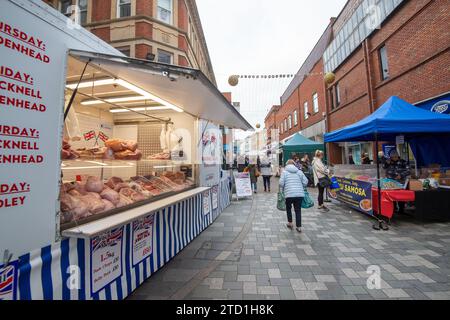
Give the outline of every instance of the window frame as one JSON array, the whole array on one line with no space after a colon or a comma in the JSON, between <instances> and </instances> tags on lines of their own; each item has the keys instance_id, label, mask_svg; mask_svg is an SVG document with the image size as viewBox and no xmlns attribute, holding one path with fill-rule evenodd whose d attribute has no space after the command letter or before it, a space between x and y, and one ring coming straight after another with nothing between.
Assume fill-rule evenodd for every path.
<instances>
[{"instance_id":1,"label":"window frame","mask_svg":"<svg viewBox=\"0 0 450 320\"><path fill-rule=\"evenodd\" d=\"M390 75L389 68L389 62L387 54L387 49L385 44L383 44L378 50L379 63L380 71L381 81L385 81L385 80L389 79ZM386 70L385 72L385 68L386 66ZM384 51L384 55L383 54Z\"/></svg>"},{"instance_id":2,"label":"window frame","mask_svg":"<svg viewBox=\"0 0 450 320\"><path fill-rule=\"evenodd\" d=\"M76 3L79 9L79 21L80 25L85 24L87 23L88 13L88 0L85 0L86 4L85 8L83 11L80 3L82 0L77 0ZM85 13L85 21L83 21L82 16L83 13Z\"/></svg>"},{"instance_id":3,"label":"window frame","mask_svg":"<svg viewBox=\"0 0 450 320\"><path fill-rule=\"evenodd\" d=\"M157 6L156 4L157 9L157 13L156 16L158 20L164 23L171 25L173 24L174 5L174 1L172 0L167 0L170 1L170 10L167 9L161 6L160 5L160 0L157 0ZM169 17L169 22L166 21L161 18L160 12L160 8L162 9L170 12Z\"/></svg>"},{"instance_id":4,"label":"window frame","mask_svg":"<svg viewBox=\"0 0 450 320\"><path fill-rule=\"evenodd\" d=\"M309 119L309 114L308 116L309 110L308 101L305 101L303 106L304 110L304 118L305 120Z\"/></svg>"},{"instance_id":5,"label":"window frame","mask_svg":"<svg viewBox=\"0 0 450 320\"><path fill-rule=\"evenodd\" d=\"M116 3L117 7L116 8L116 17L118 18L122 18L129 17L132 15L131 11L131 7L132 1L130 0L117 0ZM121 15L121 7L126 5L129 6L129 15ZM123 1L128 1L128 3L120 3Z\"/></svg>"},{"instance_id":6,"label":"window frame","mask_svg":"<svg viewBox=\"0 0 450 320\"><path fill-rule=\"evenodd\" d=\"M174 64L174 54L168 51L161 49L157 49L157 56L156 56L158 64L159 63L170 64ZM170 56L170 63L165 62L161 62L159 58L160 57L160 53L166 54Z\"/></svg>"},{"instance_id":7,"label":"window frame","mask_svg":"<svg viewBox=\"0 0 450 320\"><path fill-rule=\"evenodd\" d=\"M288 126L289 130L292 129L292 115L289 115L288 118Z\"/></svg>"},{"instance_id":8,"label":"window frame","mask_svg":"<svg viewBox=\"0 0 450 320\"><path fill-rule=\"evenodd\" d=\"M316 114L318 113L320 109L319 102L319 96L317 92L316 92L312 95L313 107L313 113Z\"/></svg>"},{"instance_id":9,"label":"window frame","mask_svg":"<svg viewBox=\"0 0 450 320\"><path fill-rule=\"evenodd\" d=\"M69 4L68 8L70 8L73 4L72 0L62 0L58 1L58 11L64 15L65 16L69 18L72 16L72 10L70 13L64 12L62 11L63 7L63 1L66 2L70 3Z\"/></svg>"},{"instance_id":10,"label":"window frame","mask_svg":"<svg viewBox=\"0 0 450 320\"><path fill-rule=\"evenodd\" d=\"M336 108L338 108L340 106L341 102L341 98L339 82L337 84L336 82L335 89L335 96Z\"/></svg>"},{"instance_id":11,"label":"window frame","mask_svg":"<svg viewBox=\"0 0 450 320\"><path fill-rule=\"evenodd\" d=\"M294 112L294 127L298 125L298 112L296 109Z\"/></svg>"}]
</instances>

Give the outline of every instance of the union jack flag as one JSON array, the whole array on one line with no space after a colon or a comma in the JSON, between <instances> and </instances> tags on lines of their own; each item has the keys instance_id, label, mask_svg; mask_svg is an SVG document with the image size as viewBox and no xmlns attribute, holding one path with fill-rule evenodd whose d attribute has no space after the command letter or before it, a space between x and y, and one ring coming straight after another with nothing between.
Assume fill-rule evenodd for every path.
<instances>
[{"instance_id":1,"label":"union jack flag","mask_svg":"<svg viewBox=\"0 0 450 320\"><path fill-rule=\"evenodd\" d=\"M87 142L88 141L95 138L96 135L94 130L92 130L86 133L84 133L84 138Z\"/></svg>"},{"instance_id":2,"label":"union jack flag","mask_svg":"<svg viewBox=\"0 0 450 320\"><path fill-rule=\"evenodd\" d=\"M109 245L112 246L116 245L121 239L123 234L123 229L121 228L117 228L119 229L112 230L109 235L107 240Z\"/></svg>"},{"instance_id":3,"label":"union jack flag","mask_svg":"<svg viewBox=\"0 0 450 320\"><path fill-rule=\"evenodd\" d=\"M98 135L98 138L104 142L105 142L110 138L106 135L105 135L101 130Z\"/></svg>"},{"instance_id":4,"label":"union jack flag","mask_svg":"<svg viewBox=\"0 0 450 320\"><path fill-rule=\"evenodd\" d=\"M98 249L103 248L107 246L114 246L122 239L123 233L123 228L119 228L111 231L109 233L98 236L92 239L91 246L92 244L92 250L95 251Z\"/></svg>"},{"instance_id":5,"label":"union jack flag","mask_svg":"<svg viewBox=\"0 0 450 320\"><path fill-rule=\"evenodd\" d=\"M14 288L15 274L15 267L11 265L1 269L0 270L0 300L6 299L7 298L12 297L13 292Z\"/></svg>"}]
</instances>

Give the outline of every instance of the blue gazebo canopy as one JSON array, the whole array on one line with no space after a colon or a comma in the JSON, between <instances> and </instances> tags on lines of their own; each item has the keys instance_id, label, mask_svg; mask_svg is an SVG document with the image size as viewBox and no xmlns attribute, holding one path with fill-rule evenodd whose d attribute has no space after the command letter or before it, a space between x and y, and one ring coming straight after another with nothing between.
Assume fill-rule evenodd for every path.
<instances>
[{"instance_id":1,"label":"blue gazebo canopy","mask_svg":"<svg viewBox=\"0 0 450 320\"><path fill-rule=\"evenodd\" d=\"M360 121L336 131L325 134L324 142L376 141L395 141L397 136L401 135L405 137L405 141L409 142L419 165L427 165L433 163L440 163L446 166L450 166L450 116L432 112L416 107L397 97L393 96L372 114Z\"/></svg>"},{"instance_id":2,"label":"blue gazebo canopy","mask_svg":"<svg viewBox=\"0 0 450 320\"><path fill-rule=\"evenodd\" d=\"M384 104L373 113L360 121L336 131L325 134L325 142L340 142L363 141L375 141L378 134L378 141L395 141L396 136L404 135L406 139L430 134L435 135L450 133L450 116L432 112L416 107L397 97L393 96L387 100Z\"/></svg>"}]
</instances>

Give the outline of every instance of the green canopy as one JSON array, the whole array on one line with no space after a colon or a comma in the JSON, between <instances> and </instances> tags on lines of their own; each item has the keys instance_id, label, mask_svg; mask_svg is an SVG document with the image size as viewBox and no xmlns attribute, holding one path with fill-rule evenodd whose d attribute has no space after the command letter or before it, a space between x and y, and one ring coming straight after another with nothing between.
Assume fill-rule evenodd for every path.
<instances>
[{"instance_id":1,"label":"green canopy","mask_svg":"<svg viewBox=\"0 0 450 320\"><path fill-rule=\"evenodd\" d=\"M282 146L284 163L291 159L294 154L297 154L301 158L305 154L309 154L311 159L317 149L323 151L325 150L323 143L319 143L309 139L298 133L291 138Z\"/></svg>"}]
</instances>

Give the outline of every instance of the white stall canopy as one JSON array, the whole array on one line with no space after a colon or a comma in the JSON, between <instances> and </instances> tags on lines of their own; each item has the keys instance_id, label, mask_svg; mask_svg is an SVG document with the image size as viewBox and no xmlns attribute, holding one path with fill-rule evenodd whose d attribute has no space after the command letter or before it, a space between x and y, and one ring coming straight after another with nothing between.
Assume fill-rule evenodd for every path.
<instances>
[{"instance_id":1,"label":"white stall canopy","mask_svg":"<svg viewBox=\"0 0 450 320\"><path fill-rule=\"evenodd\" d=\"M246 121L238 111L234 108L201 71L193 69L158 63L150 61L83 51L72 50L68 54L80 62L98 70L109 77L94 81L112 81L118 85L127 87L139 95L147 98L158 105L180 112L185 112L193 116L232 128L246 130L253 130L252 126ZM78 83L88 85L96 83L85 74L81 80L72 82L69 87L75 88ZM84 104L94 104L99 101L84 101ZM119 108L116 112L126 111ZM117 102L117 99L109 102Z\"/></svg>"}]
</instances>

